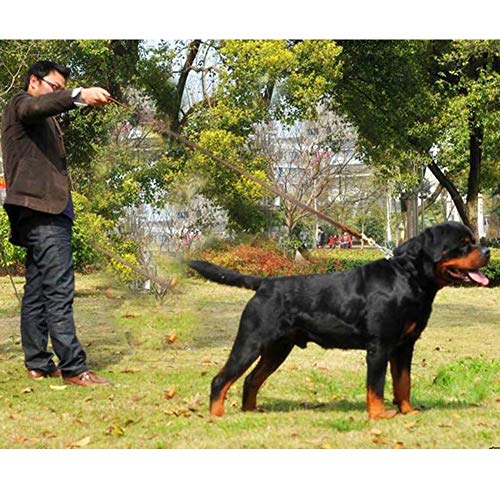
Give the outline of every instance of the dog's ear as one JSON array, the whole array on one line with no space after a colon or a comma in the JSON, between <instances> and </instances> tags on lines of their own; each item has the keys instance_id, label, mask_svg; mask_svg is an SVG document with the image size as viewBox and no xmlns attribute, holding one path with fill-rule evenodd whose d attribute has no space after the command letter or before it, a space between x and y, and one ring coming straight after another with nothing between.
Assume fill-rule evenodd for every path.
<instances>
[{"instance_id":1,"label":"dog's ear","mask_svg":"<svg viewBox=\"0 0 500 500\"><path fill-rule=\"evenodd\" d=\"M444 240L438 233L439 231L435 226L427 229L420 234L399 245L394 251L394 256L405 256L416 257L423 254L429 258L435 263L440 261L442 257L444 249Z\"/></svg>"},{"instance_id":2,"label":"dog's ear","mask_svg":"<svg viewBox=\"0 0 500 500\"><path fill-rule=\"evenodd\" d=\"M439 226L435 226L427 229L422 234L423 240L422 245L424 254L431 258L433 263L437 263L442 259L445 252L446 240L442 230Z\"/></svg>"}]
</instances>

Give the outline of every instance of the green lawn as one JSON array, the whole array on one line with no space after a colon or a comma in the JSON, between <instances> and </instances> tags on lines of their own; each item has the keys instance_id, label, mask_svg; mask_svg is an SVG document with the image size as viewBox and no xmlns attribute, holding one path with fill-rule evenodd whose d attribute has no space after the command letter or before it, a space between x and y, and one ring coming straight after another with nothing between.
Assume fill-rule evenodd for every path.
<instances>
[{"instance_id":1,"label":"green lawn","mask_svg":"<svg viewBox=\"0 0 500 500\"><path fill-rule=\"evenodd\" d=\"M88 388L67 387L54 380L31 381L26 377L19 337L18 306L7 278L0 278L0 316L2 324L0 335L0 448L414 448L488 448L500 445L498 422L500 387L500 289L457 288L443 290L438 295L429 325L417 345L413 370L413 401L425 410L417 415L397 417L387 421L369 422L365 407L365 360L362 351L326 351L312 345L305 350L295 349L280 370L273 375L259 393L260 413L244 413L240 410L242 379L231 388L226 403L226 414L221 420L208 415L209 383L225 361L235 335L240 314L252 292L185 278L161 306L149 295L133 295L103 273L87 276L78 275L75 314L79 336L86 349L91 367L114 382L116 386ZM386 385L386 399L389 407L391 389L389 379ZM15 280L21 290L23 279Z\"/></svg>"}]
</instances>

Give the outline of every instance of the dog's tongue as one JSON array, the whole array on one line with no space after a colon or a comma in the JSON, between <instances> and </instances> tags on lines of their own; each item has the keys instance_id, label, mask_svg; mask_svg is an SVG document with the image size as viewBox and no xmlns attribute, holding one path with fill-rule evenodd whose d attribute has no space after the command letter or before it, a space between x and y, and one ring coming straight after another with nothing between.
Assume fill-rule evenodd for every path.
<instances>
[{"instance_id":1,"label":"dog's tongue","mask_svg":"<svg viewBox=\"0 0 500 500\"><path fill-rule=\"evenodd\" d=\"M468 272L468 277L469 275L470 279L479 284L482 286L488 286L489 282L489 279L481 273L477 271L470 271L472 272Z\"/></svg>"}]
</instances>

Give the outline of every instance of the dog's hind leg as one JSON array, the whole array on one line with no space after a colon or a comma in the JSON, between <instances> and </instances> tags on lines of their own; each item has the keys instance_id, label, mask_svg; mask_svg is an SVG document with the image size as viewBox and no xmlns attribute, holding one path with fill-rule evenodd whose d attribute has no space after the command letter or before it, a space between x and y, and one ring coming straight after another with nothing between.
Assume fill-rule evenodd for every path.
<instances>
[{"instance_id":1,"label":"dog's hind leg","mask_svg":"<svg viewBox=\"0 0 500 500\"><path fill-rule=\"evenodd\" d=\"M244 383L242 407L243 411L254 411L256 408L257 392L265 381L285 360L293 348L293 344L274 344L264 351L257 365L246 378Z\"/></svg>"},{"instance_id":2,"label":"dog's hind leg","mask_svg":"<svg viewBox=\"0 0 500 500\"><path fill-rule=\"evenodd\" d=\"M228 391L231 386L250 366L260 355L260 350L254 343L242 341L237 338L233 347L230 355L224 367L213 380L211 385L210 406L210 414L221 418L224 414L224 400Z\"/></svg>"}]
</instances>

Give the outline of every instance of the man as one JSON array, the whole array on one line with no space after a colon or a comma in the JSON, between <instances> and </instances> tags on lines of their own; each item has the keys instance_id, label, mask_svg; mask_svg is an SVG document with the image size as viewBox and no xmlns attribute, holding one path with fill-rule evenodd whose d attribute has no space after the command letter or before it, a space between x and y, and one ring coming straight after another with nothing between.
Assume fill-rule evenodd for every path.
<instances>
[{"instance_id":1,"label":"man","mask_svg":"<svg viewBox=\"0 0 500 500\"><path fill-rule=\"evenodd\" d=\"M74 216L66 163L66 154L61 130L55 116L80 105L101 106L107 104L110 94L100 87L65 89L70 70L50 61L40 61L29 68L25 78L24 91L11 99L4 110L1 131L3 164L7 189L4 205L10 219L12 243L26 248L26 280L21 312L21 334L26 366L29 378L62 377L65 383L86 386L100 384L113 385L108 381L88 369L85 353L77 337L73 316L74 276L72 258L71 233ZM56 366L53 360L53 354L47 350L49 334L60 364Z\"/></svg>"}]
</instances>

